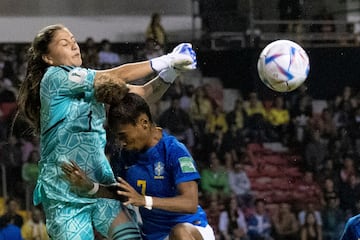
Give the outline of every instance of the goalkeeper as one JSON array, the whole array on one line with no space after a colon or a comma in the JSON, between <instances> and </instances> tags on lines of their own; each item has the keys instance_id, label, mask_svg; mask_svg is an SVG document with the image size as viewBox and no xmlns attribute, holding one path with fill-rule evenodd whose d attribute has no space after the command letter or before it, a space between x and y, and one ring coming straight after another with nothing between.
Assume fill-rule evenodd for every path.
<instances>
[{"instance_id":1,"label":"goalkeeper","mask_svg":"<svg viewBox=\"0 0 360 240\"><path fill-rule=\"evenodd\" d=\"M172 53L146 61L127 64L107 70L94 70L81 67L82 63L81 54L77 41L69 29L60 24L46 26L36 35L28 51L27 74L20 87L18 99L19 113L29 121L35 133L40 136L41 152L41 158L39 163L40 173L34 192L33 200L35 205L42 203L45 211L47 228L50 238L60 240L75 239L85 240L94 239L93 227L102 235L111 239L141 239L138 227L127 214L127 209L116 200L106 199L96 199L90 196L96 189L89 192L87 196L81 196L71 191L68 183L63 177L60 167L63 162L72 159L95 181L104 184L110 184L116 181L104 151L106 136L103 125L105 121L105 107L104 103L120 101L122 97L130 91L139 94L150 102L158 100L176 78L179 71L192 69L196 68L196 56L190 44L180 44ZM155 72L159 75L142 86L129 85L129 82L149 75Z\"/></svg>"}]
</instances>

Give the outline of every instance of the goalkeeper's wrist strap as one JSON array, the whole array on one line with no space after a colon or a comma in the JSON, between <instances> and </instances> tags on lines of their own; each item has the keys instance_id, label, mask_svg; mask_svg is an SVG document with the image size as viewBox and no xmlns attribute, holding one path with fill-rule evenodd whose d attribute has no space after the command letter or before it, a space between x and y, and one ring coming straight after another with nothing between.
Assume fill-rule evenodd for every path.
<instances>
[{"instance_id":1,"label":"goalkeeper's wrist strap","mask_svg":"<svg viewBox=\"0 0 360 240\"><path fill-rule=\"evenodd\" d=\"M178 75L176 71L172 68L168 68L170 69L167 69L160 71L159 76L164 82L170 84L174 82Z\"/></svg>"},{"instance_id":2,"label":"goalkeeper's wrist strap","mask_svg":"<svg viewBox=\"0 0 360 240\"><path fill-rule=\"evenodd\" d=\"M153 198L150 196L145 196L145 205L144 207L150 210L152 209L153 203Z\"/></svg>"},{"instance_id":3,"label":"goalkeeper's wrist strap","mask_svg":"<svg viewBox=\"0 0 360 240\"><path fill-rule=\"evenodd\" d=\"M94 184L93 188L89 191L88 192L89 195L94 195L98 192L99 188L99 183L92 183Z\"/></svg>"}]
</instances>

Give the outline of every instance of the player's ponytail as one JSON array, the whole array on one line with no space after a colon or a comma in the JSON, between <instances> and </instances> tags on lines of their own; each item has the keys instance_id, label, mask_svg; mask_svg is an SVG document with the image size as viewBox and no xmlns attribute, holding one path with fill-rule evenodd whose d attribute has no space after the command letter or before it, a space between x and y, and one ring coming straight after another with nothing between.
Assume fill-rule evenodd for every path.
<instances>
[{"instance_id":1,"label":"player's ponytail","mask_svg":"<svg viewBox=\"0 0 360 240\"><path fill-rule=\"evenodd\" d=\"M60 24L48 26L41 30L36 36L31 46L28 51L27 60L27 69L25 78L22 83L19 89L19 93L17 101L18 107L18 112L17 116L21 116L25 118L30 124L36 134L40 132L40 83L43 76L48 66L48 65L42 58L43 55L48 53L48 46L52 40L56 31L64 28L64 26Z\"/></svg>"}]
</instances>

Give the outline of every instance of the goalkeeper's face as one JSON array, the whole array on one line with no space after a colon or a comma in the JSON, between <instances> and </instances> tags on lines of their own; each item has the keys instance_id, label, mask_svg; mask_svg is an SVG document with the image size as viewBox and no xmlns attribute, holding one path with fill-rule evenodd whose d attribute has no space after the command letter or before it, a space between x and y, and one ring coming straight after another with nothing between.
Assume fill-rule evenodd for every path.
<instances>
[{"instance_id":1,"label":"goalkeeper's face","mask_svg":"<svg viewBox=\"0 0 360 240\"><path fill-rule=\"evenodd\" d=\"M48 53L42 56L43 60L48 64L54 66L64 65L69 66L81 66L82 60L79 46L75 38L71 32L67 28L63 28L56 31L55 35L48 46Z\"/></svg>"}]
</instances>

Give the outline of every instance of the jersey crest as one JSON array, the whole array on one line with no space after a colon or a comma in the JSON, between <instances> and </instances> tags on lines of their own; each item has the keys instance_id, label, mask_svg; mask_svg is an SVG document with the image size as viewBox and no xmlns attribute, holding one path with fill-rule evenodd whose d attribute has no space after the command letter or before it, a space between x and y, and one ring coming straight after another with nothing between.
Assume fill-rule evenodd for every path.
<instances>
[{"instance_id":1,"label":"jersey crest","mask_svg":"<svg viewBox=\"0 0 360 240\"><path fill-rule=\"evenodd\" d=\"M84 82L87 74L87 71L85 69L81 68L76 68L72 70L69 73L69 80L80 84Z\"/></svg>"},{"instance_id":2,"label":"jersey crest","mask_svg":"<svg viewBox=\"0 0 360 240\"><path fill-rule=\"evenodd\" d=\"M156 162L155 164L154 162L154 179L162 179L164 178L163 174L164 176L164 163L160 162Z\"/></svg>"}]
</instances>

